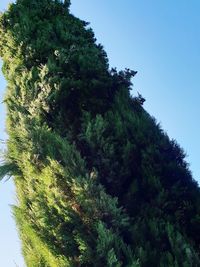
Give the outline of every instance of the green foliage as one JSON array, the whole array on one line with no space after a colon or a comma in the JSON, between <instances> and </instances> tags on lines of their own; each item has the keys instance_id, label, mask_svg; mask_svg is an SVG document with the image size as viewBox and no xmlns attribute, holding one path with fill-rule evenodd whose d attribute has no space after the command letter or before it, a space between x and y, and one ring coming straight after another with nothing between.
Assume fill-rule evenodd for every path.
<instances>
[{"instance_id":1,"label":"green foliage","mask_svg":"<svg viewBox=\"0 0 200 267\"><path fill-rule=\"evenodd\" d=\"M0 16L0 55L4 61L3 72L9 84L5 98L7 109L7 129L9 136L4 162L0 168L0 179L7 175L14 177L18 199L14 212L18 226L23 246L23 252L27 266L52 267L80 266L85 267L95 266L122 267L175 267L200 266L199 246L200 242L200 195L199 188L193 179L187 165L184 152L174 140L170 140L153 118L141 107L145 100L142 96L132 97L130 93L132 83L131 79L137 73L128 69L118 72L114 69L109 69L107 56L102 46L97 44L93 33L86 22L80 20L69 13L70 1L48 0L18 0L15 4L11 4L8 11Z\"/></svg>"}]
</instances>

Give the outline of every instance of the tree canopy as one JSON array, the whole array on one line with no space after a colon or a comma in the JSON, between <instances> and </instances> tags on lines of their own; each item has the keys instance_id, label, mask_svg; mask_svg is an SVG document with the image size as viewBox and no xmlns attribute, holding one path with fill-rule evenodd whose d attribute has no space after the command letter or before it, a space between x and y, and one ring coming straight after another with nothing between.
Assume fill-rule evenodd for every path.
<instances>
[{"instance_id":1,"label":"tree canopy","mask_svg":"<svg viewBox=\"0 0 200 267\"><path fill-rule=\"evenodd\" d=\"M98 267L106 266L111 267L195 267L200 266L200 190L193 178L185 160L185 153L175 140L171 140L151 115L146 112L142 105L145 100L141 95L133 97L131 80L137 72L127 69L121 72L109 67L108 59L102 45L97 44L94 34L88 23L73 16L69 11L70 1L48 0L17 0L7 11L0 16L0 56L3 60L3 71L8 83L5 101L7 108L7 131L9 136L4 162L0 169L0 177L13 176L19 203L13 208L23 246L23 254L28 267L65 267L69 266Z\"/></svg>"}]
</instances>

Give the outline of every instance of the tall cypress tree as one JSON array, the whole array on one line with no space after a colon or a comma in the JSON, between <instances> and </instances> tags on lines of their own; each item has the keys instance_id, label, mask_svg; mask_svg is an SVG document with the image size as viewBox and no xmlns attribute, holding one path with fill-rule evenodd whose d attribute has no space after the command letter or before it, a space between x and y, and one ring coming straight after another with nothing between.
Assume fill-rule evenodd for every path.
<instances>
[{"instance_id":1,"label":"tall cypress tree","mask_svg":"<svg viewBox=\"0 0 200 267\"><path fill-rule=\"evenodd\" d=\"M131 97L131 78L137 73L128 69L120 72L109 68L107 56L101 45L97 44L93 31L89 28L87 23L73 16L69 11L70 1L48 0L17 0L0 18L0 55L4 62L3 72L8 82L8 86L5 101L7 108L7 129L9 136L4 163L0 169L1 179L6 175L12 176L15 182L18 199L14 212L23 246L23 253L28 267L65 267L70 266L147 267L151 266L160 267L193 267L200 266L199 248L200 244L200 193L198 185L193 179L187 165L184 152L174 140L170 140L153 118L145 111L142 105L144 100L141 96Z\"/></svg>"}]
</instances>

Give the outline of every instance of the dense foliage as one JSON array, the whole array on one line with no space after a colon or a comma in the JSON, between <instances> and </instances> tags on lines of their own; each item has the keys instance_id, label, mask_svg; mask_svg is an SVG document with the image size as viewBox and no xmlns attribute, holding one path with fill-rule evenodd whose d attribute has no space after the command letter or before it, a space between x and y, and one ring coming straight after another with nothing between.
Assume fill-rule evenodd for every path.
<instances>
[{"instance_id":1,"label":"dense foliage","mask_svg":"<svg viewBox=\"0 0 200 267\"><path fill-rule=\"evenodd\" d=\"M200 191L188 168L183 151L174 140L170 140L153 118L145 111L142 105L144 100L141 96L131 97L131 78L137 73L128 69L120 72L109 68L107 56L101 45L97 44L93 33L87 23L69 14L69 1L62 2L58 0L18 0L15 4L11 4L8 11L0 16L0 55L4 62L3 71L8 83L5 101L7 108L7 129L9 136L7 143L8 150L4 158L4 163L0 169L1 179L6 175L14 176L19 204L13 208L23 245L23 253L28 267L65 267L69 266L102 267L150 267L191 267L200 266Z\"/></svg>"}]
</instances>

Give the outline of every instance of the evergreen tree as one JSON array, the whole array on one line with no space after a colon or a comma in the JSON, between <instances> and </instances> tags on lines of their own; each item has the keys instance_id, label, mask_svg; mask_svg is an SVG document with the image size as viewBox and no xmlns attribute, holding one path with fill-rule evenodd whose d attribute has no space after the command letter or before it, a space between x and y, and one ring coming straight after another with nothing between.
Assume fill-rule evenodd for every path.
<instances>
[{"instance_id":1,"label":"evergreen tree","mask_svg":"<svg viewBox=\"0 0 200 267\"><path fill-rule=\"evenodd\" d=\"M73 16L69 11L70 1L48 0L17 0L0 18L0 55L4 62L3 72L8 82L8 86L5 101L7 108L7 129L9 136L4 162L0 169L0 178L8 175L14 178L19 203L13 208L23 246L23 253L28 267L65 267L69 266L96 267L169 267L193 267L200 266L200 193L198 185L193 179L187 165L184 152L174 140L170 140L153 118L142 107L144 100L141 96L131 97L131 78L137 73L128 69L118 72L114 69L109 69L107 56L102 46L96 43L93 31L89 28L87 23Z\"/></svg>"}]
</instances>

